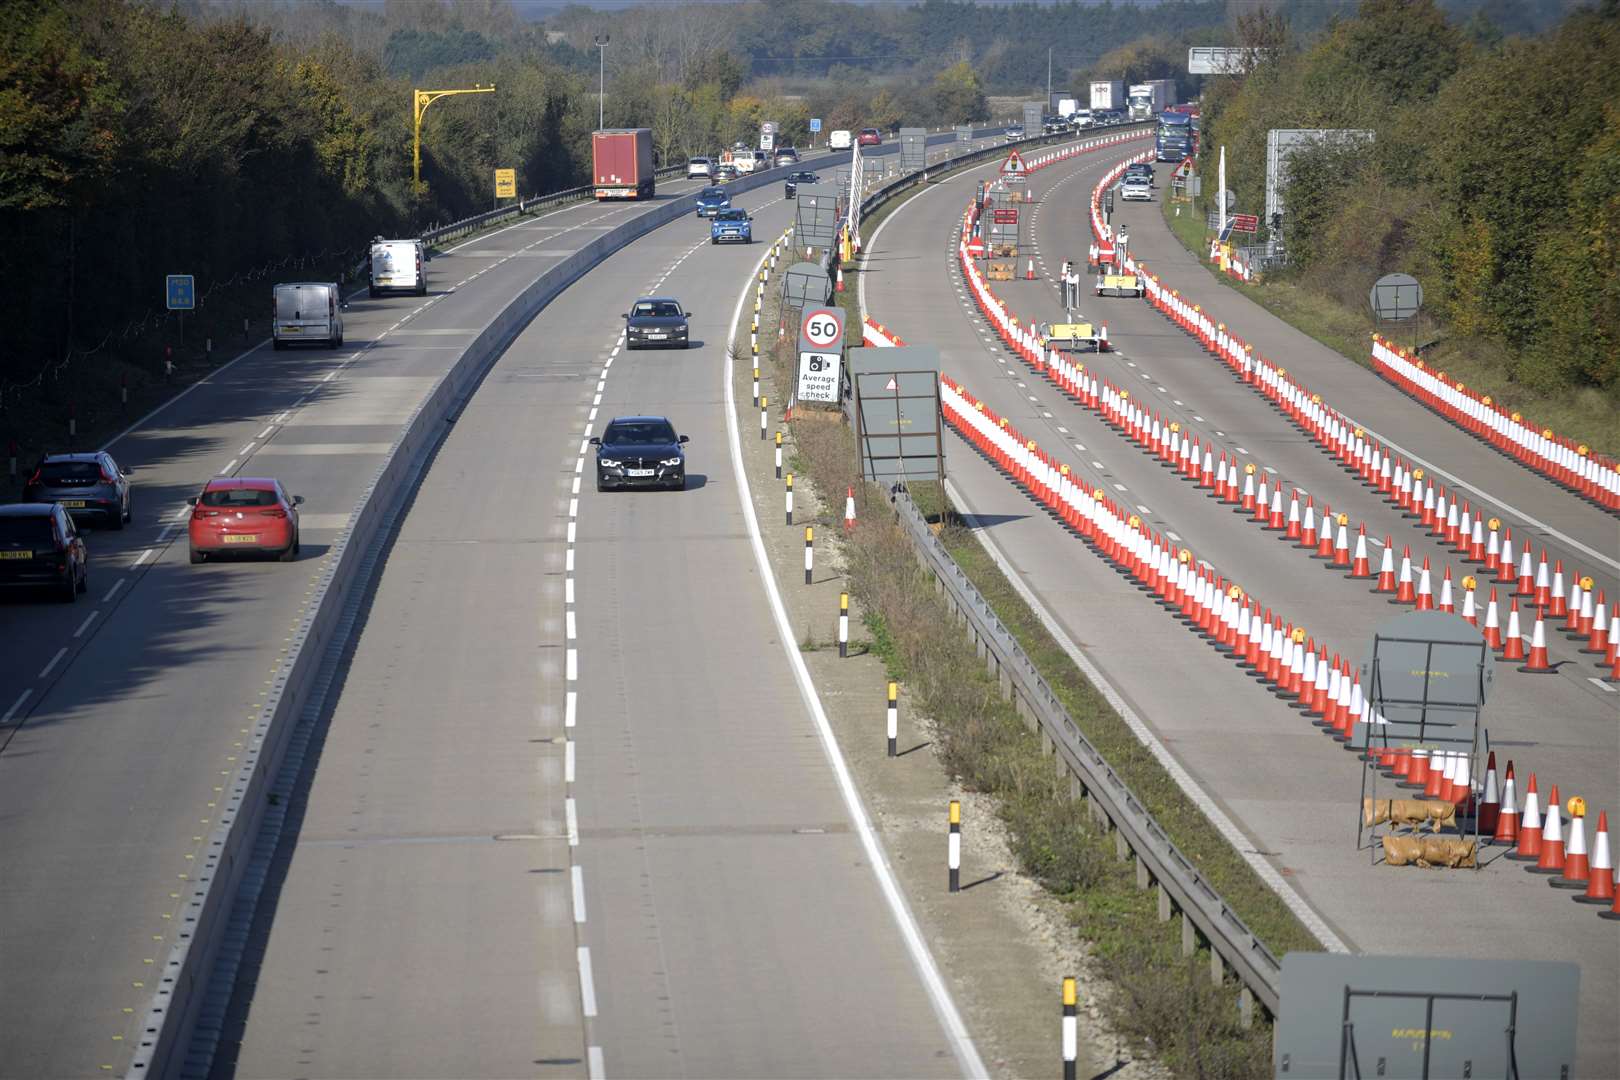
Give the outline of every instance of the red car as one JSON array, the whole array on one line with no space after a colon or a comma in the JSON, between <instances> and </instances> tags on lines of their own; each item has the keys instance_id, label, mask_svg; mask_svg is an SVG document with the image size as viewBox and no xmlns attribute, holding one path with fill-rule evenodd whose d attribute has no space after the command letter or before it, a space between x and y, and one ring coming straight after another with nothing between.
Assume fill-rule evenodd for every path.
<instances>
[{"instance_id":1,"label":"red car","mask_svg":"<svg viewBox=\"0 0 1620 1080\"><path fill-rule=\"evenodd\" d=\"M282 561L291 561L299 552L299 506L303 501L302 496L288 496L278 480L267 478L217 478L208 482L200 496L188 500L193 508L189 521L190 561L195 565L213 555L238 552L273 553Z\"/></svg>"},{"instance_id":2,"label":"red car","mask_svg":"<svg viewBox=\"0 0 1620 1080\"><path fill-rule=\"evenodd\" d=\"M867 128L860 131L857 140L858 144L862 146L872 146L881 145L882 141L881 131L875 128Z\"/></svg>"}]
</instances>

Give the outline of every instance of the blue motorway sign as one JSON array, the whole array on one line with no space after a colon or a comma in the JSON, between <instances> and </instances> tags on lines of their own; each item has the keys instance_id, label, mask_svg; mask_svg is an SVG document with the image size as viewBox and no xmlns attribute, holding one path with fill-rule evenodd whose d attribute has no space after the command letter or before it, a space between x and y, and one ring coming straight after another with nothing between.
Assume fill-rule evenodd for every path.
<instances>
[{"instance_id":1,"label":"blue motorway sign","mask_svg":"<svg viewBox=\"0 0 1620 1080\"><path fill-rule=\"evenodd\" d=\"M171 274L166 276L166 290L167 306L169 310L193 310L195 306L195 291L194 276L187 274Z\"/></svg>"},{"instance_id":2,"label":"blue motorway sign","mask_svg":"<svg viewBox=\"0 0 1620 1080\"><path fill-rule=\"evenodd\" d=\"M822 129L822 120L819 118L812 118L809 122L809 131L812 133L819 133Z\"/></svg>"}]
</instances>

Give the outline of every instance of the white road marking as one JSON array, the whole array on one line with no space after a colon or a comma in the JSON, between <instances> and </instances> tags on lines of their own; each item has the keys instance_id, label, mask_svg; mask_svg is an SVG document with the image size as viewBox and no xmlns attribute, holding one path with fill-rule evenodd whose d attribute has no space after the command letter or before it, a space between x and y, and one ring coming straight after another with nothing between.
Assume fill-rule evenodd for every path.
<instances>
[{"instance_id":1,"label":"white road marking","mask_svg":"<svg viewBox=\"0 0 1620 1080\"><path fill-rule=\"evenodd\" d=\"M570 610L565 613L566 638L571 641L575 640L577 636L576 615L575 611Z\"/></svg>"},{"instance_id":2,"label":"white road marking","mask_svg":"<svg viewBox=\"0 0 1620 1080\"><path fill-rule=\"evenodd\" d=\"M275 425L271 424L265 427L256 437L256 439L261 440L265 439L269 434L273 432Z\"/></svg>"},{"instance_id":3,"label":"white road marking","mask_svg":"<svg viewBox=\"0 0 1620 1080\"><path fill-rule=\"evenodd\" d=\"M84 620L73 634L72 636L76 639L81 637L91 624L100 614L99 609L92 611Z\"/></svg>"},{"instance_id":4,"label":"white road marking","mask_svg":"<svg viewBox=\"0 0 1620 1080\"><path fill-rule=\"evenodd\" d=\"M42 680L48 677L51 672L66 654L66 647L60 647L52 658L39 673L37 678Z\"/></svg>"},{"instance_id":5,"label":"white road marking","mask_svg":"<svg viewBox=\"0 0 1620 1080\"><path fill-rule=\"evenodd\" d=\"M239 462L237 458L232 458L230 462L219 471L219 475L226 475L236 468Z\"/></svg>"},{"instance_id":6,"label":"white road marking","mask_svg":"<svg viewBox=\"0 0 1620 1080\"><path fill-rule=\"evenodd\" d=\"M1144 505L1138 504L1137 509L1142 515L1151 515L1152 511Z\"/></svg>"},{"instance_id":7,"label":"white road marking","mask_svg":"<svg viewBox=\"0 0 1620 1080\"><path fill-rule=\"evenodd\" d=\"M1115 489L1122 492L1128 490L1127 486L1120 483L1116 482L1113 485Z\"/></svg>"},{"instance_id":8,"label":"white road marking","mask_svg":"<svg viewBox=\"0 0 1620 1080\"><path fill-rule=\"evenodd\" d=\"M576 770L576 754L574 741L566 740L564 744L564 778L567 785L575 782Z\"/></svg>"},{"instance_id":9,"label":"white road marking","mask_svg":"<svg viewBox=\"0 0 1620 1080\"><path fill-rule=\"evenodd\" d=\"M584 924L587 920L582 866L575 865L571 869L571 877L574 913L574 920L576 924Z\"/></svg>"},{"instance_id":10,"label":"white road marking","mask_svg":"<svg viewBox=\"0 0 1620 1080\"><path fill-rule=\"evenodd\" d=\"M577 702L578 696L577 691L566 691L565 704L565 729L571 729L575 727L577 722Z\"/></svg>"},{"instance_id":11,"label":"white road marking","mask_svg":"<svg viewBox=\"0 0 1620 1080\"><path fill-rule=\"evenodd\" d=\"M568 516L571 518L577 518L579 501L577 498L571 498L568 509Z\"/></svg>"},{"instance_id":12,"label":"white road marking","mask_svg":"<svg viewBox=\"0 0 1620 1080\"><path fill-rule=\"evenodd\" d=\"M334 371L328 372L320 381L324 383L332 380L338 373L335 369ZM395 329L400 324L395 324Z\"/></svg>"},{"instance_id":13,"label":"white road marking","mask_svg":"<svg viewBox=\"0 0 1620 1080\"><path fill-rule=\"evenodd\" d=\"M605 1072L603 1050L600 1046L593 1045L588 1047L588 1080L605 1080Z\"/></svg>"},{"instance_id":14,"label":"white road marking","mask_svg":"<svg viewBox=\"0 0 1620 1080\"><path fill-rule=\"evenodd\" d=\"M131 569L138 568L155 554L155 549L148 548L142 551L132 564Z\"/></svg>"},{"instance_id":15,"label":"white road marking","mask_svg":"<svg viewBox=\"0 0 1620 1080\"><path fill-rule=\"evenodd\" d=\"M114 584L104 597L103 604L110 602L114 597L126 583L126 579L121 577Z\"/></svg>"},{"instance_id":16,"label":"white road marking","mask_svg":"<svg viewBox=\"0 0 1620 1080\"><path fill-rule=\"evenodd\" d=\"M568 648L566 651L565 668L565 678L572 683L578 681L578 663L577 648Z\"/></svg>"},{"instance_id":17,"label":"white road marking","mask_svg":"<svg viewBox=\"0 0 1620 1080\"><path fill-rule=\"evenodd\" d=\"M589 948L581 945L577 950L577 960L579 972L583 1015L588 1018L594 1018L597 1014L597 1007Z\"/></svg>"},{"instance_id":18,"label":"white road marking","mask_svg":"<svg viewBox=\"0 0 1620 1080\"><path fill-rule=\"evenodd\" d=\"M256 445L256 442L250 442L238 451L238 457L246 457L252 452Z\"/></svg>"},{"instance_id":19,"label":"white road marking","mask_svg":"<svg viewBox=\"0 0 1620 1080\"><path fill-rule=\"evenodd\" d=\"M576 800L572 797L566 797L565 802L565 819L568 842L571 847L578 846L579 840L579 833Z\"/></svg>"},{"instance_id":20,"label":"white road marking","mask_svg":"<svg viewBox=\"0 0 1620 1080\"><path fill-rule=\"evenodd\" d=\"M575 603L575 578L570 576L565 579L565 595L564 600L565 604L571 605Z\"/></svg>"},{"instance_id":21,"label":"white road marking","mask_svg":"<svg viewBox=\"0 0 1620 1080\"><path fill-rule=\"evenodd\" d=\"M1180 543L1183 538L1173 531L1168 531L1164 532L1166 537L1176 542Z\"/></svg>"},{"instance_id":22,"label":"white road marking","mask_svg":"<svg viewBox=\"0 0 1620 1080\"><path fill-rule=\"evenodd\" d=\"M1588 681L1594 684L1601 690L1607 693L1616 693L1617 691L1615 686L1597 677L1588 677Z\"/></svg>"},{"instance_id":23,"label":"white road marking","mask_svg":"<svg viewBox=\"0 0 1620 1080\"><path fill-rule=\"evenodd\" d=\"M0 725L9 723L18 712L26 701L32 694L32 688L23 690L14 702L0 719Z\"/></svg>"}]
</instances>

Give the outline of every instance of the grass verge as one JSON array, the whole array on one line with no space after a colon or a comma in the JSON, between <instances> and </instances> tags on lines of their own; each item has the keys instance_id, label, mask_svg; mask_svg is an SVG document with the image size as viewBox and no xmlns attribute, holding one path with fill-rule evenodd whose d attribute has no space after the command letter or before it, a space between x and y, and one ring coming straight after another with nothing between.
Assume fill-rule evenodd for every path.
<instances>
[{"instance_id":1,"label":"grass verge","mask_svg":"<svg viewBox=\"0 0 1620 1080\"><path fill-rule=\"evenodd\" d=\"M1591 388L1545 393L1525 388L1505 376L1510 356L1500 345L1488 341L1443 339L1422 351L1426 363L1473 388L1487 393L1561 434L1588 442L1596 451L1620 457L1620 396ZM1361 309L1352 309L1326 293L1285 275L1258 283L1239 282L1206 266L1205 270L1221 282L1351 362L1371 369L1370 336L1377 327ZM1162 200L1162 212L1171 232L1202 265L1210 237L1203 213L1183 204L1181 216L1176 218L1170 200ZM1430 340L1442 331L1431 320L1417 337ZM1417 340L1399 340L1411 331L1396 331L1397 340L1410 346Z\"/></svg>"}]
</instances>

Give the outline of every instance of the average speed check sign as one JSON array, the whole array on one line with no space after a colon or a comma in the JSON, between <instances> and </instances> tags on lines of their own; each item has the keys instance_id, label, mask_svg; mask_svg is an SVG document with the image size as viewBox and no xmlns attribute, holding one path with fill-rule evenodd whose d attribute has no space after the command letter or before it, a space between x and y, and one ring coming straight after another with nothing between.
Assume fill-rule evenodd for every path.
<instances>
[{"instance_id":1,"label":"average speed check sign","mask_svg":"<svg viewBox=\"0 0 1620 1080\"><path fill-rule=\"evenodd\" d=\"M800 351L827 352L840 351L845 330L842 309L828 307L817 307L805 311L801 325Z\"/></svg>"}]
</instances>

